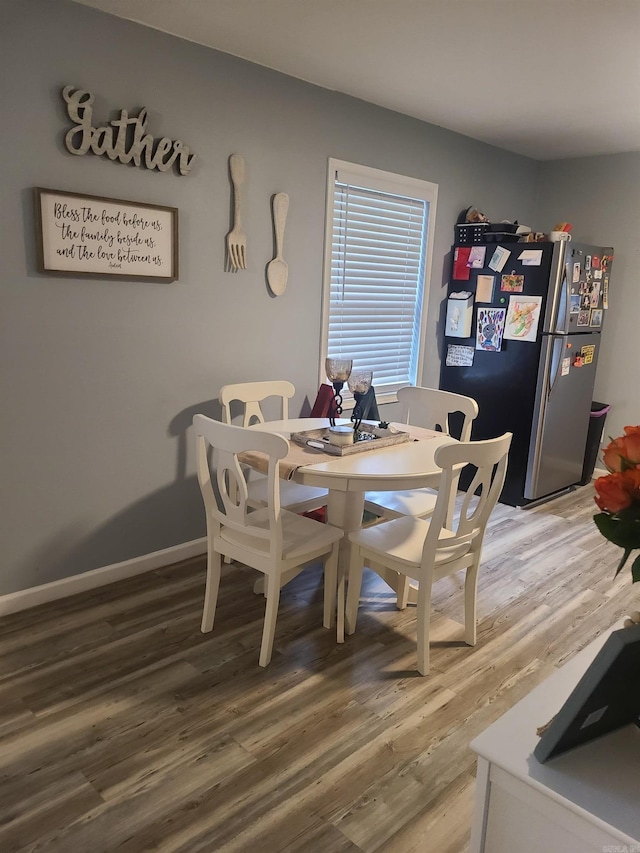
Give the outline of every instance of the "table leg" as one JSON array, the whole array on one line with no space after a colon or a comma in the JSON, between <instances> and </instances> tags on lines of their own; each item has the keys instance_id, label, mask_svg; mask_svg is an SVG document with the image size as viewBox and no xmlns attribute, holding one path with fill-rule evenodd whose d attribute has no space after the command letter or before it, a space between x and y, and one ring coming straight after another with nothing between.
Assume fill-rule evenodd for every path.
<instances>
[{"instance_id":1,"label":"table leg","mask_svg":"<svg viewBox=\"0 0 640 853\"><path fill-rule=\"evenodd\" d=\"M364 492L348 492L330 491L327 507L327 522L345 531L345 536L340 543L338 566L338 578L348 571L351 552L351 546L348 538L348 534L361 528L364 509ZM397 594L400 578L399 573L380 567L371 567ZM417 586L410 586L408 596L408 604L417 604Z\"/></svg>"},{"instance_id":2,"label":"table leg","mask_svg":"<svg viewBox=\"0 0 640 853\"><path fill-rule=\"evenodd\" d=\"M347 575L351 552L351 544L348 538L348 534L361 529L364 509L364 492L346 492L330 490L327 505L327 522L332 525L343 530L345 534L339 545L338 568L338 585L344 590L344 579ZM337 638L339 643L344 641L344 595L337 603Z\"/></svg>"},{"instance_id":3,"label":"table leg","mask_svg":"<svg viewBox=\"0 0 640 853\"><path fill-rule=\"evenodd\" d=\"M364 492L344 492L331 490L329 494L327 506L327 522L345 531L345 537L340 541L339 562L339 570L347 571L350 557L350 544L348 538L348 534L361 528L364 509Z\"/></svg>"}]
</instances>

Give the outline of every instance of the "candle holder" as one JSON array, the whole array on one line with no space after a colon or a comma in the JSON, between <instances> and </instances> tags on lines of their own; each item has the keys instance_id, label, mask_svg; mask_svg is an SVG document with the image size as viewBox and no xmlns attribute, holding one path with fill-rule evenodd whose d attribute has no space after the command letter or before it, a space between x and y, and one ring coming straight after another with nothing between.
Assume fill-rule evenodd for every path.
<instances>
[{"instance_id":1,"label":"candle holder","mask_svg":"<svg viewBox=\"0 0 640 853\"><path fill-rule=\"evenodd\" d=\"M342 415L342 399L341 392L344 384L350 377L353 363L351 359L325 358L325 371L334 388L334 399L332 408L330 412L330 425L335 427L335 417Z\"/></svg>"},{"instance_id":2,"label":"candle holder","mask_svg":"<svg viewBox=\"0 0 640 853\"><path fill-rule=\"evenodd\" d=\"M350 374L348 381L348 386L354 397L355 403L351 418L354 423L354 440L358 441L358 435L364 412L363 407L363 399L371 388L373 375L372 370L359 370Z\"/></svg>"}]
</instances>

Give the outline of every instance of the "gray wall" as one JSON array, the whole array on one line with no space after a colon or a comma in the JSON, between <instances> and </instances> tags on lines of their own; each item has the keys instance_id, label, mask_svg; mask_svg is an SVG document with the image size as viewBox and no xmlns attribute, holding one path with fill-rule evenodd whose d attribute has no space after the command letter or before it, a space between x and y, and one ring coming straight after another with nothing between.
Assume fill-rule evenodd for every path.
<instances>
[{"instance_id":1,"label":"gray wall","mask_svg":"<svg viewBox=\"0 0 640 853\"><path fill-rule=\"evenodd\" d=\"M613 405L605 424L604 440L622 433L624 425L640 423L640 357L638 351L638 341L640 326L640 290L639 283L640 261L640 151L622 154L557 161L542 164L536 219L546 231L560 220L571 221L575 235L583 242L614 246L615 254L611 277L609 307L606 313L596 379L595 400Z\"/></svg>"},{"instance_id":2,"label":"gray wall","mask_svg":"<svg viewBox=\"0 0 640 853\"><path fill-rule=\"evenodd\" d=\"M532 225L539 164L447 131L63 0L1 0L0 69L3 127L0 142L2 173L0 393L4 408L2 450L3 530L0 595L186 542L204 534L204 519L194 475L188 425L196 411L218 416L217 391L224 383L277 377L290 379L297 387L294 414L317 392L321 290L327 161L330 156L435 182L440 187L423 382L438 384L439 360L436 339L446 260L458 211L474 203L494 219L515 218ZM41 275L35 269L32 188L36 186L177 206L180 212L180 280L172 284ZM126 107L131 113L146 105L151 135L182 139L197 156L191 175L151 172L95 156L73 157L62 146L69 123L60 91L67 83L95 94L94 123L106 123ZM227 158L233 151L245 155L248 171L244 222L248 235L249 270L238 274L224 273L224 240L230 216ZM273 253L269 198L276 191L287 191L291 201L285 244L290 286L278 300L267 295L264 270Z\"/></svg>"}]
</instances>

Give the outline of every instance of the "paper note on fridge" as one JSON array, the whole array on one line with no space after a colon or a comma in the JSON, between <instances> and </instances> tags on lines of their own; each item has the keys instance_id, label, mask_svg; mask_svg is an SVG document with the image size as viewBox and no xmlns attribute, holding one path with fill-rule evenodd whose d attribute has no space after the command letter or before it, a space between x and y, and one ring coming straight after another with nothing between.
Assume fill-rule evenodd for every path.
<instances>
[{"instance_id":1,"label":"paper note on fridge","mask_svg":"<svg viewBox=\"0 0 640 853\"><path fill-rule=\"evenodd\" d=\"M540 266L542 258L542 250L533 250L523 250L518 258L523 265L534 266Z\"/></svg>"},{"instance_id":2,"label":"paper note on fridge","mask_svg":"<svg viewBox=\"0 0 640 853\"><path fill-rule=\"evenodd\" d=\"M471 247L460 246L454 248L453 271L453 278L456 280L470 280L470 267L468 263L471 251Z\"/></svg>"},{"instance_id":3,"label":"paper note on fridge","mask_svg":"<svg viewBox=\"0 0 640 853\"><path fill-rule=\"evenodd\" d=\"M496 272L502 271L511 253L511 252L503 247L497 246L489 263L489 267Z\"/></svg>"},{"instance_id":4,"label":"paper note on fridge","mask_svg":"<svg viewBox=\"0 0 640 853\"><path fill-rule=\"evenodd\" d=\"M471 249L467 262L467 266L473 269L479 269L484 268L486 248L485 246L473 246Z\"/></svg>"},{"instance_id":5,"label":"paper note on fridge","mask_svg":"<svg viewBox=\"0 0 640 853\"><path fill-rule=\"evenodd\" d=\"M447 349L446 360L446 366L471 366L473 363L475 351L473 347L449 344Z\"/></svg>"},{"instance_id":6,"label":"paper note on fridge","mask_svg":"<svg viewBox=\"0 0 640 853\"><path fill-rule=\"evenodd\" d=\"M542 297L536 296L526 296L522 294L510 295L504 334L504 340L536 341L537 332L542 301Z\"/></svg>"},{"instance_id":7,"label":"paper note on fridge","mask_svg":"<svg viewBox=\"0 0 640 853\"><path fill-rule=\"evenodd\" d=\"M473 306L473 296L472 292L463 291L451 293L447 301L447 307L445 329L445 335L450 336L464 338L470 337L471 333Z\"/></svg>"},{"instance_id":8,"label":"paper note on fridge","mask_svg":"<svg viewBox=\"0 0 640 853\"><path fill-rule=\"evenodd\" d=\"M489 303L493 302L493 293L495 280L495 276L487 275L478 275L476 282L476 293L475 298L476 302Z\"/></svg>"}]
</instances>

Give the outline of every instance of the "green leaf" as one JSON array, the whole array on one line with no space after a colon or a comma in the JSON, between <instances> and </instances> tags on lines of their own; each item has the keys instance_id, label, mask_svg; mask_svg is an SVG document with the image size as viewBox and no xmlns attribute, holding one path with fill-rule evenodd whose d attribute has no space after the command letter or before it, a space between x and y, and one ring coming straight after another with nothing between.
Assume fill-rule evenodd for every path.
<instances>
[{"instance_id":1,"label":"green leaf","mask_svg":"<svg viewBox=\"0 0 640 853\"><path fill-rule=\"evenodd\" d=\"M640 582L640 554L634 561L631 567L632 571L632 583Z\"/></svg>"},{"instance_id":2,"label":"green leaf","mask_svg":"<svg viewBox=\"0 0 640 853\"><path fill-rule=\"evenodd\" d=\"M611 514L604 512L594 515L594 521L599 530L605 538L622 548L630 550L640 548L640 520L637 516L637 511L634 507L631 512L624 510L616 514Z\"/></svg>"},{"instance_id":3,"label":"green leaf","mask_svg":"<svg viewBox=\"0 0 640 853\"><path fill-rule=\"evenodd\" d=\"M612 516L604 511L593 516L593 519L600 532L603 536L611 541L611 534L614 534L615 530L615 523Z\"/></svg>"},{"instance_id":4,"label":"green leaf","mask_svg":"<svg viewBox=\"0 0 640 853\"><path fill-rule=\"evenodd\" d=\"M623 556L616 570L614 577L618 575L624 566L627 560L631 553L631 549L625 549Z\"/></svg>"}]
</instances>

